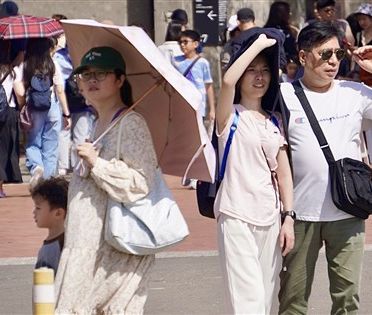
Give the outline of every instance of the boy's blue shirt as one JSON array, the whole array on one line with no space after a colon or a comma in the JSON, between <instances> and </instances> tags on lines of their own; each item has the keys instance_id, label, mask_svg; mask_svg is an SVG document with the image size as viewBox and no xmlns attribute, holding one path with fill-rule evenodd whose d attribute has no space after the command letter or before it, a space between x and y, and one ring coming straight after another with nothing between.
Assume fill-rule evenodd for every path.
<instances>
[{"instance_id":1,"label":"boy's blue shirt","mask_svg":"<svg viewBox=\"0 0 372 315\"><path fill-rule=\"evenodd\" d=\"M201 115L204 117L206 114L206 91L205 84L213 83L211 75L209 62L205 58L201 57L196 62L192 68L186 76L187 79L193 83L202 95L202 104L200 110ZM179 56L174 58L174 64L178 71L183 74L194 60L195 59L188 59L184 56Z\"/></svg>"}]
</instances>

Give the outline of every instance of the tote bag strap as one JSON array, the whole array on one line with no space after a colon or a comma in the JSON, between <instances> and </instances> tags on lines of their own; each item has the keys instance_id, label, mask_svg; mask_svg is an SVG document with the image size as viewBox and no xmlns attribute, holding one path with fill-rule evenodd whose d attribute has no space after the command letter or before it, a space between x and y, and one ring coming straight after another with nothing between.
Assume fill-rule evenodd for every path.
<instances>
[{"instance_id":1,"label":"tote bag strap","mask_svg":"<svg viewBox=\"0 0 372 315\"><path fill-rule=\"evenodd\" d=\"M298 79L292 83L293 87L294 87L295 93L299 100L301 104L308 119L312 129L316 137L324 155L329 165L335 162L334 156L324 135L316 117L310 105L302 87Z\"/></svg>"},{"instance_id":2,"label":"tote bag strap","mask_svg":"<svg viewBox=\"0 0 372 315\"><path fill-rule=\"evenodd\" d=\"M224 177L227 161L227 159L230 149L233 137L236 130L239 119L239 113L235 108L235 113L233 122L230 128L230 130L227 142L225 148L223 157L219 174L219 179L221 182Z\"/></svg>"}]
</instances>

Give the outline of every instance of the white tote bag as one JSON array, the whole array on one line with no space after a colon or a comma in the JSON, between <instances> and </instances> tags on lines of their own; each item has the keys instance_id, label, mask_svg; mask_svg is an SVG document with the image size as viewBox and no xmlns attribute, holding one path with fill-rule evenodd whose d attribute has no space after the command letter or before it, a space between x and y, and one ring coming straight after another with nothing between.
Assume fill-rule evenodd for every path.
<instances>
[{"instance_id":1,"label":"white tote bag","mask_svg":"<svg viewBox=\"0 0 372 315\"><path fill-rule=\"evenodd\" d=\"M108 201L105 223L104 236L106 242L119 251L136 255L146 255L156 253L180 242L188 236L189 232L186 222L164 179L160 168L157 168L152 189L147 196L131 204L125 205L110 198ZM122 123L120 122L116 157L119 158Z\"/></svg>"}]
</instances>

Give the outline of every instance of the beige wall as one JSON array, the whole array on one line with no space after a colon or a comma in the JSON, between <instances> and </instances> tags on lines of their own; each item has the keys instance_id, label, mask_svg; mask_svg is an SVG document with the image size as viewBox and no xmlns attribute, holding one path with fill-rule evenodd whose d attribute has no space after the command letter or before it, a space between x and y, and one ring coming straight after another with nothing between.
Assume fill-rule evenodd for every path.
<instances>
[{"instance_id":1,"label":"beige wall","mask_svg":"<svg viewBox=\"0 0 372 315\"><path fill-rule=\"evenodd\" d=\"M192 9L193 0L79 0L15 0L19 7L21 13L39 16L50 16L55 13L60 13L64 14L70 18L91 18L99 21L104 20L111 20L116 24L121 25L134 24L142 24L146 28L150 35L154 37L156 44L161 44L164 40L167 22L167 18L175 8L180 8L184 9L188 12L190 28L193 24ZM235 14L237 10L243 7L250 7L255 11L257 25L262 26L265 22L267 18L270 5L274 0L230 0L228 3L228 9L227 16ZM291 5L293 13L293 20L300 24L304 21L305 4L309 0L287 0ZM350 13L356 10L360 3L369 2L366 0L337 0L340 15L345 17Z\"/></svg>"},{"instance_id":2,"label":"beige wall","mask_svg":"<svg viewBox=\"0 0 372 315\"><path fill-rule=\"evenodd\" d=\"M127 0L118 0L114 1L106 0L102 1L98 0L53 0L15 0L19 7L20 13L25 14L29 14L39 16L50 16L56 13L64 14L69 18L85 18L94 19L99 21L104 20L111 20L116 24L123 25L127 24ZM139 0L140 3L143 0Z\"/></svg>"}]
</instances>

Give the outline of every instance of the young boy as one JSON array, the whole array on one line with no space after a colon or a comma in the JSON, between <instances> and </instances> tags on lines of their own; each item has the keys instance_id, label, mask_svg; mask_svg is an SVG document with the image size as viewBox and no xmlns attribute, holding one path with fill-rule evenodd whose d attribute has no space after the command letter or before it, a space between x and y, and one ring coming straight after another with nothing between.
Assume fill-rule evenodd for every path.
<instances>
[{"instance_id":1,"label":"young boy","mask_svg":"<svg viewBox=\"0 0 372 315\"><path fill-rule=\"evenodd\" d=\"M204 58L199 56L197 52L197 48L200 42L200 37L199 33L193 30L186 30L181 33L179 43L181 49L184 55L182 56L175 57L174 63L179 72L180 72L195 85L202 95L202 107L200 108L200 112L204 120L207 129L213 122L215 118L215 101L213 89L213 80L212 80L209 62ZM206 105L208 100L208 106Z\"/></svg>"},{"instance_id":2,"label":"young boy","mask_svg":"<svg viewBox=\"0 0 372 315\"><path fill-rule=\"evenodd\" d=\"M39 251L37 261L35 268L47 267L54 269L54 274L56 274L62 249L64 242L64 221L67 210L67 200L68 182L61 177L52 178L42 181L30 192L35 206L33 213L36 224L39 228L48 228L48 235L41 248Z\"/></svg>"},{"instance_id":3,"label":"young boy","mask_svg":"<svg viewBox=\"0 0 372 315\"><path fill-rule=\"evenodd\" d=\"M202 103L199 111L203 118L205 127L210 138L212 137L214 121L215 119L215 101L213 87L213 81L211 75L209 62L198 54L197 49L200 43L200 34L193 30L186 30L181 32L179 42L180 47L184 55L180 56L174 58L174 65L187 79L193 83L202 95ZM183 184L184 186L195 190L197 181L194 179L187 179ZM208 107L206 103L208 100Z\"/></svg>"}]
</instances>

